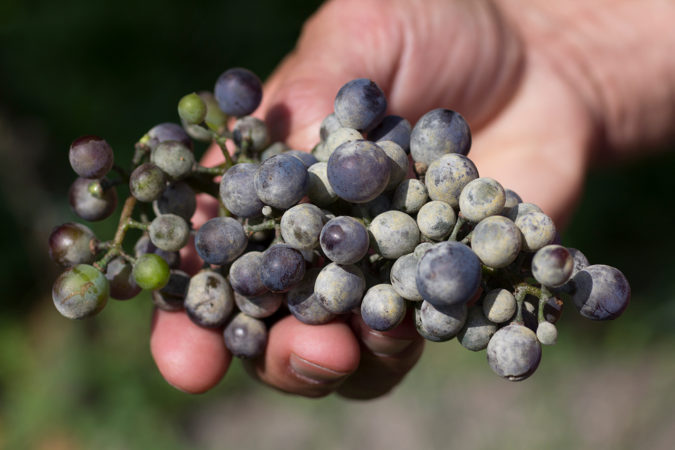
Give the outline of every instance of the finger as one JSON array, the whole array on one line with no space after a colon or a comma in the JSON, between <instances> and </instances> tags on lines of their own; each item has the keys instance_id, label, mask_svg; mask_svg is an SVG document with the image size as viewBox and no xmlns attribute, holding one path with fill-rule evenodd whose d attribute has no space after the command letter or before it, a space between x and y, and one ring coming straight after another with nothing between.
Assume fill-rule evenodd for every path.
<instances>
[{"instance_id":1,"label":"finger","mask_svg":"<svg viewBox=\"0 0 675 450\"><path fill-rule=\"evenodd\" d=\"M535 56L533 56L520 88L512 101L493 122L476 134L469 157L475 162L481 175L494 178L507 188L514 189L525 201L537 204L561 227L567 222L581 193L587 164L587 158L593 137L593 122L586 108L566 83ZM542 100L542 93L547 95Z\"/></svg>"},{"instance_id":2,"label":"finger","mask_svg":"<svg viewBox=\"0 0 675 450\"><path fill-rule=\"evenodd\" d=\"M359 346L352 332L347 324L338 322L315 326L303 324L292 316L288 316L275 324L270 330L266 352L259 360L248 363L248 370L265 383L283 391L309 397L325 396L333 391L359 366Z\"/></svg>"},{"instance_id":3,"label":"finger","mask_svg":"<svg viewBox=\"0 0 675 450\"><path fill-rule=\"evenodd\" d=\"M169 384L180 390L194 394L204 392L214 387L222 378L226 372L231 361L231 354L226 350L221 330L203 328L193 324L184 312L168 312L156 309L152 322L150 345L153 357L160 372Z\"/></svg>"},{"instance_id":4,"label":"finger","mask_svg":"<svg viewBox=\"0 0 675 450\"><path fill-rule=\"evenodd\" d=\"M409 311L402 324L393 330L385 332L381 332L370 329L357 314L352 317L351 326L359 340L361 347L361 362L357 371L340 386L337 391L341 396L357 399L371 399L384 395L399 384L420 358L424 347L424 340L416 331L411 310Z\"/></svg>"}]
</instances>

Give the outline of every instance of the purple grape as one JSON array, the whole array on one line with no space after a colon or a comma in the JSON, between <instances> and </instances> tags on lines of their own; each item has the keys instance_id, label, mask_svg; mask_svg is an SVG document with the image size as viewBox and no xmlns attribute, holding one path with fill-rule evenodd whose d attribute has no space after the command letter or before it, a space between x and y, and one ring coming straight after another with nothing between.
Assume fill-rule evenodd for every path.
<instances>
[{"instance_id":1,"label":"purple grape","mask_svg":"<svg viewBox=\"0 0 675 450\"><path fill-rule=\"evenodd\" d=\"M626 278L621 271L613 267L605 265L590 265L577 273L572 279L576 289L572 297L577 308L582 316L592 320L611 320L621 315L628 305L631 295L631 289Z\"/></svg>"},{"instance_id":2,"label":"purple grape","mask_svg":"<svg viewBox=\"0 0 675 450\"><path fill-rule=\"evenodd\" d=\"M167 141L178 141L190 149L193 149L193 143L186 131L179 124L166 122L159 124L150 129L142 141L145 141L148 146L152 149L154 149L160 144Z\"/></svg>"},{"instance_id":3,"label":"purple grape","mask_svg":"<svg viewBox=\"0 0 675 450\"><path fill-rule=\"evenodd\" d=\"M71 144L69 152L69 158L71 166L78 176L85 178L102 178L109 172L113 165L114 161L113 150L107 142L98 136L89 135L78 138Z\"/></svg>"},{"instance_id":4,"label":"purple grape","mask_svg":"<svg viewBox=\"0 0 675 450\"><path fill-rule=\"evenodd\" d=\"M382 141L392 141L397 144L408 154L410 150L410 140L412 128L410 123L405 119L399 116L394 115L390 115L384 117L378 126L376 127L368 133L368 139L379 144Z\"/></svg>"},{"instance_id":5,"label":"purple grape","mask_svg":"<svg viewBox=\"0 0 675 450\"><path fill-rule=\"evenodd\" d=\"M77 223L66 223L52 229L49 239L49 254L51 259L58 264L65 267L70 267L79 264L88 264L94 262L96 254L95 245L97 241L93 231L84 225Z\"/></svg>"},{"instance_id":6,"label":"purple grape","mask_svg":"<svg viewBox=\"0 0 675 450\"><path fill-rule=\"evenodd\" d=\"M327 222L323 227L320 234L320 244L323 251L327 258L339 264L354 264L363 258L367 253L369 246L369 236L365 226L355 219L348 216L339 216Z\"/></svg>"},{"instance_id":7,"label":"purple grape","mask_svg":"<svg viewBox=\"0 0 675 450\"><path fill-rule=\"evenodd\" d=\"M387 106L387 102L384 94L377 84L370 80L364 78L360 78L349 81L341 87L336 96L334 104L335 114L343 127L347 127L359 130L367 131L377 126L384 116Z\"/></svg>"},{"instance_id":8,"label":"purple grape","mask_svg":"<svg viewBox=\"0 0 675 450\"><path fill-rule=\"evenodd\" d=\"M248 297L258 296L263 294L268 291L261 279L262 261L263 252L252 251L244 254L234 261L230 267L229 272L229 280L231 285L235 292Z\"/></svg>"},{"instance_id":9,"label":"purple grape","mask_svg":"<svg viewBox=\"0 0 675 450\"><path fill-rule=\"evenodd\" d=\"M446 154L453 153L464 155L468 155L471 145L471 133L468 124L460 114L452 110L439 108L428 112L419 119L412 130L410 140L410 152L414 160L429 165L434 161Z\"/></svg>"},{"instance_id":10,"label":"purple grape","mask_svg":"<svg viewBox=\"0 0 675 450\"><path fill-rule=\"evenodd\" d=\"M81 218L88 221L97 221L102 220L110 216L114 211L117 205L118 198L115 188L111 188L104 190L100 198L91 193L90 185L93 183L100 183L102 180L98 180L83 178L77 178L73 183L69 191L69 200L72 210Z\"/></svg>"},{"instance_id":11,"label":"purple grape","mask_svg":"<svg viewBox=\"0 0 675 450\"><path fill-rule=\"evenodd\" d=\"M233 218L227 217L217 217L205 222L197 232L195 238L195 245L197 252L204 262L208 264L222 265L233 261L245 250L247 243L247 237L241 224Z\"/></svg>"},{"instance_id":12,"label":"purple grape","mask_svg":"<svg viewBox=\"0 0 675 450\"><path fill-rule=\"evenodd\" d=\"M263 284L266 288L273 292L286 292L294 286L301 282L305 274L306 264L302 254L297 250L285 244L276 244L269 247L263 254L262 259L260 276Z\"/></svg>"},{"instance_id":13,"label":"purple grape","mask_svg":"<svg viewBox=\"0 0 675 450\"><path fill-rule=\"evenodd\" d=\"M262 215L261 211L264 205L256 193L254 181L259 165L250 163L239 163L232 167L223 175L220 185L220 198L227 209L233 214L239 217L250 218L258 217Z\"/></svg>"},{"instance_id":14,"label":"purple grape","mask_svg":"<svg viewBox=\"0 0 675 450\"><path fill-rule=\"evenodd\" d=\"M385 190L389 181L390 169L389 159L384 151L375 144L365 140L347 141L338 147L330 156L327 166L327 175L332 188L339 197L350 202L359 203L364 203L374 199Z\"/></svg>"},{"instance_id":15,"label":"purple grape","mask_svg":"<svg viewBox=\"0 0 675 450\"><path fill-rule=\"evenodd\" d=\"M233 68L226 71L220 75L216 82L214 90L214 95L222 111L231 116L241 117L246 116L254 112L260 104L262 97L262 84L259 78L255 74L248 70L243 68Z\"/></svg>"},{"instance_id":16,"label":"purple grape","mask_svg":"<svg viewBox=\"0 0 675 450\"><path fill-rule=\"evenodd\" d=\"M255 175L254 180L255 191L262 202L273 207L281 209L287 209L299 202L306 193L308 185L308 178L307 169L303 163L297 158L291 155L281 154L272 157L263 162L258 169Z\"/></svg>"}]
</instances>

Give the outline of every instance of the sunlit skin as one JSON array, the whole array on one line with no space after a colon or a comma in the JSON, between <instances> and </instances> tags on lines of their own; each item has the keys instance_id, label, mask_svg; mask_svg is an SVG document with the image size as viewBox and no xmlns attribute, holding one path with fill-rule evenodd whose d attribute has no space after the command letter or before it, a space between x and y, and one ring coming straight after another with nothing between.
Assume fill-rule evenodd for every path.
<instances>
[{"instance_id":1,"label":"sunlit skin","mask_svg":"<svg viewBox=\"0 0 675 450\"><path fill-rule=\"evenodd\" d=\"M556 2L526 0L474 1L462 0L337 0L329 2L307 21L295 50L286 57L265 84L263 102L254 115L267 121L274 140L284 139L292 148L308 151L317 143L321 120L332 111L335 94L344 83L359 76L372 79L383 89L389 101L388 112L404 116L413 124L424 112L443 106L460 112L472 126L473 145L469 155L483 177L492 177L527 201L539 205L561 228L569 218L581 193L588 163L625 157L667 141L675 115L675 64L667 52L675 42L675 6L672 2L607 0ZM409 317L396 329L383 333L369 331L358 317L319 326L304 325L289 315L271 328L266 353L260 360L247 363L248 372L270 386L294 394L315 397L335 392L351 397L372 398L389 392L418 361L424 346ZM160 372L172 386L192 394L207 391L223 378L231 361L220 332L196 327L184 313L157 311L152 320L151 350ZM215 201L199 195L199 208L193 219L196 227L215 214ZM191 245L183 251L185 269L194 272L201 265ZM213 165L223 161L217 149L210 150L203 164Z\"/></svg>"}]
</instances>

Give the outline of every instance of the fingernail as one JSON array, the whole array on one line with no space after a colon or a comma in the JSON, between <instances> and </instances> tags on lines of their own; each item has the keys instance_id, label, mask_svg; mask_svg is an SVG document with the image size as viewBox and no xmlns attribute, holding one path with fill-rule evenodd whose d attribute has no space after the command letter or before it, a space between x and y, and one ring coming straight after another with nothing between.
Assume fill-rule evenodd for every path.
<instances>
[{"instance_id":1,"label":"fingernail","mask_svg":"<svg viewBox=\"0 0 675 450\"><path fill-rule=\"evenodd\" d=\"M299 377L315 384L333 384L341 381L350 374L326 368L315 363L311 362L292 353L289 359L289 363L292 370Z\"/></svg>"},{"instance_id":2,"label":"fingernail","mask_svg":"<svg viewBox=\"0 0 675 450\"><path fill-rule=\"evenodd\" d=\"M393 356L402 352L410 346L414 341L410 339L406 339L394 338L373 330L362 330L361 335L361 340L367 348L377 356Z\"/></svg>"}]
</instances>

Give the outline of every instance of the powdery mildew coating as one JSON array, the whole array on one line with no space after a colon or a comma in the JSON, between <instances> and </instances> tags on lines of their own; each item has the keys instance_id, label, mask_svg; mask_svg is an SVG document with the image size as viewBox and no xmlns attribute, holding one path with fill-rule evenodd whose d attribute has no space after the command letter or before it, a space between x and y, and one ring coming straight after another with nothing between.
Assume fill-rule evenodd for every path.
<instances>
[{"instance_id":1,"label":"powdery mildew coating","mask_svg":"<svg viewBox=\"0 0 675 450\"><path fill-rule=\"evenodd\" d=\"M487 217L498 214L502 211L506 200L504 189L497 181L491 178L483 177L471 181L465 186L460 195L459 202L460 211L465 218L470 221L475 223L480 221Z\"/></svg>"},{"instance_id":2,"label":"powdery mildew coating","mask_svg":"<svg viewBox=\"0 0 675 450\"><path fill-rule=\"evenodd\" d=\"M234 297L232 289L226 279L218 273L209 269L205 269L193 276L190 281L184 304L187 313L191 320L201 326L212 328L216 328L223 325L233 310L234 306Z\"/></svg>"},{"instance_id":3,"label":"powdery mildew coating","mask_svg":"<svg viewBox=\"0 0 675 450\"><path fill-rule=\"evenodd\" d=\"M330 184L327 174L327 162L318 162L308 167L308 185L307 194L311 202L319 206L327 206L337 200L337 196Z\"/></svg>"},{"instance_id":4,"label":"powdery mildew coating","mask_svg":"<svg viewBox=\"0 0 675 450\"><path fill-rule=\"evenodd\" d=\"M471 146L471 134L468 124L460 114L452 110L439 108L428 112L419 119L411 132L410 145L410 152L414 160L428 165L444 155L451 153L467 155Z\"/></svg>"},{"instance_id":5,"label":"powdery mildew coating","mask_svg":"<svg viewBox=\"0 0 675 450\"><path fill-rule=\"evenodd\" d=\"M424 301L416 305L415 314L415 321L416 327L420 335L429 340L436 342L441 342L449 340L455 337L462 329L467 319L467 308L465 304L461 304L438 309L428 302Z\"/></svg>"},{"instance_id":6,"label":"powdery mildew coating","mask_svg":"<svg viewBox=\"0 0 675 450\"><path fill-rule=\"evenodd\" d=\"M459 198L463 188L471 181L479 177L477 168L472 161L465 156L453 153L441 157L433 161L428 168L425 177L425 184L427 188L429 197L433 200L444 201L454 208L458 208L459 204Z\"/></svg>"},{"instance_id":7,"label":"powdery mildew coating","mask_svg":"<svg viewBox=\"0 0 675 450\"><path fill-rule=\"evenodd\" d=\"M363 78L359 78L350 81L343 85L338 92L334 104L335 114L343 126L366 131L371 129L378 125L384 116L387 106L387 101L384 94L377 84L370 80Z\"/></svg>"},{"instance_id":8,"label":"powdery mildew coating","mask_svg":"<svg viewBox=\"0 0 675 450\"><path fill-rule=\"evenodd\" d=\"M592 320L610 320L619 316L627 308L631 295L631 290L627 280L621 271L611 266L598 264L589 266L579 272L572 278L576 289L573 298L575 304L581 315Z\"/></svg>"},{"instance_id":9,"label":"powdery mildew coating","mask_svg":"<svg viewBox=\"0 0 675 450\"><path fill-rule=\"evenodd\" d=\"M569 279L573 272L574 266L574 260L571 254L565 247L558 245L547 245L538 250L534 255L531 266L532 273L535 279L540 283L545 286L557 287L565 283Z\"/></svg>"},{"instance_id":10,"label":"powdery mildew coating","mask_svg":"<svg viewBox=\"0 0 675 450\"><path fill-rule=\"evenodd\" d=\"M149 226L148 231L151 241L156 247L168 252L178 251L186 245L189 239L190 230L186 221L180 216L173 214L163 214L155 217Z\"/></svg>"},{"instance_id":11,"label":"powdery mildew coating","mask_svg":"<svg viewBox=\"0 0 675 450\"><path fill-rule=\"evenodd\" d=\"M440 201L430 201L423 205L419 210L417 214L417 223L422 235L430 239L439 241L448 237L451 233L457 218L454 209L447 203Z\"/></svg>"},{"instance_id":12,"label":"powdery mildew coating","mask_svg":"<svg viewBox=\"0 0 675 450\"><path fill-rule=\"evenodd\" d=\"M380 141L376 143L385 153L389 159L390 167L390 176L389 181L385 190L388 191L395 189L407 176L409 164L408 156L400 145L392 141Z\"/></svg>"},{"instance_id":13,"label":"powdery mildew coating","mask_svg":"<svg viewBox=\"0 0 675 450\"><path fill-rule=\"evenodd\" d=\"M521 325L511 324L497 331L490 341L487 347L487 358L490 366L498 375L511 381L521 381L530 376L538 367L541 357L541 346L534 332L528 328Z\"/></svg>"},{"instance_id":14,"label":"powdery mildew coating","mask_svg":"<svg viewBox=\"0 0 675 450\"><path fill-rule=\"evenodd\" d=\"M393 288L398 294L407 300L414 301L421 301L422 297L417 288L416 279L416 275L418 260L414 253L409 253L398 258L391 267L390 276L390 281Z\"/></svg>"},{"instance_id":15,"label":"powdery mildew coating","mask_svg":"<svg viewBox=\"0 0 675 450\"><path fill-rule=\"evenodd\" d=\"M289 311L299 320L305 324L316 325L327 323L334 319L336 315L325 309L314 290L316 279L321 269L313 268L308 271L302 282L287 292L287 303Z\"/></svg>"},{"instance_id":16,"label":"powdery mildew coating","mask_svg":"<svg viewBox=\"0 0 675 450\"><path fill-rule=\"evenodd\" d=\"M522 233L522 250L529 252L535 252L541 248L553 242L556 236L556 228L551 218L545 214L540 212L531 212L520 216L516 219L515 223Z\"/></svg>"},{"instance_id":17,"label":"powdery mildew coating","mask_svg":"<svg viewBox=\"0 0 675 450\"><path fill-rule=\"evenodd\" d=\"M413 251L415 247L419 242L420 236L419 229L414 219L409 215L400 211L391 210L378 215L370 224L369 229L372 238L371 242L376 251L385 258L394 259Z\"/></svg>"},{"instance_id":18,"label":"powdery mildew coating","mask_svg":"<svg viewBox=\"0 0 675 450\"><path fill-rule=\"evenodd\" d=\"M420 209L428 201L428 194L424 183L416 179L406 179L397 186L392 197L392 207L398 210L411 214L417 213Z\"/></svg>"},{"instance_id":19,"label":"powdery mildew coating","mask_svg":"<svg viewBox=\"0 0 675 450\"><path fill-rule=\"evenodd\" d=\"M152 152L150 160L173 180L181 179L190 174L193 168L195 161L193 152L186 146L180 142L176 141L165 141L157 146Z\"/></svg>"},{"instance_id":20,"label":"powdery mildew coating","mask_svg":"<svg viewBox=\"0 0 675 450\"><path fill-rule=\"evenodd\" d=\"M281 233L283 238L286 243L299 249L314 249L319 243L319 237L324 225L324 213L315 205L307 203L303 203L295 206L285 211L281 218L280 225Z\"/></svg>"},{"instance_id":21,"label":"powdery mildew coating","mask_svg":"<svg viewBox=\"0 0 675 450\"><path fill-rule=\"evenodd\" d=\"M484 314L489 321L496 323L502 323L506 322L513 317L516 312L517 306L514 295L506 289L499 288L489 291L484 297L482 305Z\"/></svg>"},{"instance_id":22,"label":"powdery mildew coating","mask_svg":"<svg viewBox=\"0 0 675 450\"><path fill-rule=\"evenodd\" d=\"M501 216L491 216L481 221L474 229L472 234L471 243L472 249L484 264L489 267L498 268L506 267L516 259L521 249L522 243L522 234L516 225L508 218Z\"/></svg>"},{"instance_id":23,"label":"powdery mildew coating","mask_svg":"<svg viewBox=\"0 0 675 450\"><path fill-rule=\"evenodd\" d=\"M364 296L361 305L361 316L364 322L372 329L379 331L387 331L392 329L399 325L405 316L406 312L406 306L405 301L394 289L390 284L383 283L374 286L369 289Z\"/></svg>"},{"instance_id":24,"label":"powdery mildew coating","mask_svg":"<svg viewBox=\"0 0 675 450\"><path fill-rule=\"evenodd\" d=\"M473 305L468 312L468 316L463 328L458 335L458 339L462 346L472 351L479 351L485 349L498 328L496 324L488 320L483 313L482 307L478 305Z\"/></svg>"},{"instance_id":25,"label":"powdery mildew coating","mask_svg":"<svg viewBox=\"0 0 675 450\"><path fill-rule=\"evenodd\" d=\"M331 263L324 267L317 276L314 287L315 292L325 309L335 314L344 314L349 312L360 304L366 285L364 276L362 272L357 266L351 265L339 265L335 263Z\"/></svg>"}]
</instances>

